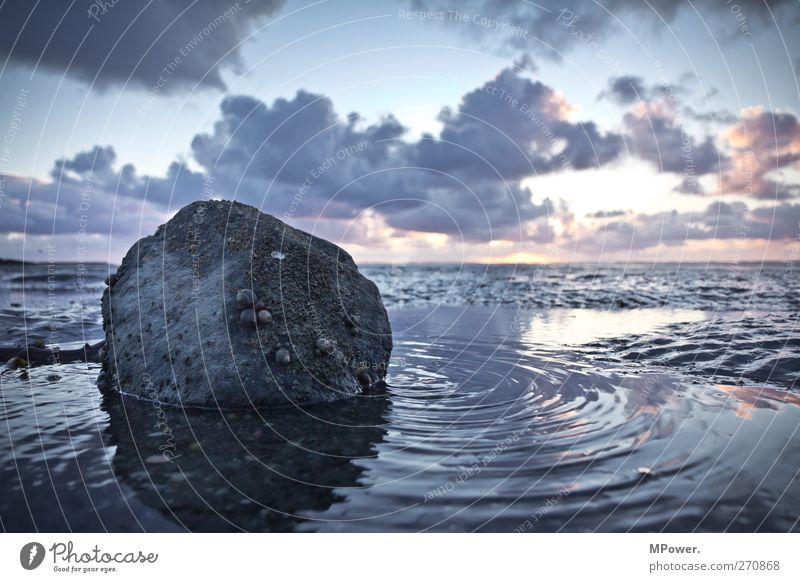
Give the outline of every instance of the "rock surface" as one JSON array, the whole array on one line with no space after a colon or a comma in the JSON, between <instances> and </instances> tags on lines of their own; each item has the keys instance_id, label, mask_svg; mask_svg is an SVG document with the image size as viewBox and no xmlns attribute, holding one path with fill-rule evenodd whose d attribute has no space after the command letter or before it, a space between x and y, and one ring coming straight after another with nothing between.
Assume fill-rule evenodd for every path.
<instances>
[{"instance_id":1,"label":"rock surface","mask_svg":"<svg viewBox=\"0 0 800 582\"><path fill-rule=\"evenodd\" d=\"M236 408L330 401L359 393L384 378L392 348L391 328L376 285L361 275L350 255L336 245L296 229L250 206L228 201L202 201L185 206L153 235L139 240L128 252L101 299L106 339L103 382L112 389L152 400L192 407Z\"/></svg>"}]
</instances>

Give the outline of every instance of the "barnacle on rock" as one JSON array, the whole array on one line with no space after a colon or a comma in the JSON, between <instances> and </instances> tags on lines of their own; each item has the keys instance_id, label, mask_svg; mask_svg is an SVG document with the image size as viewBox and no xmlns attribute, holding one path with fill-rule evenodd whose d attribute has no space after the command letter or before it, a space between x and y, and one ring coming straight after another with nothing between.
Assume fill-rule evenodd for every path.
<instances>
[{"instance_id":1,"label":"barnacle on rock","mask_svg":"<svg viewBox=\"0 0 800 582\"><path fill-rule=\"evenodd\" d=\"M240 318L240 323L248 327L255 327L257 318L256 313L252 308L248 308L241 311Z\"/></svg>"},{"instance_id":2,"label":"barnacle on rock","mask_svg":"<svg viewBox=\"0 0 800 582\"><path fill-rule=\"evenodd\" d=\"M257 312L257 316L258 324L263 325L268 325L272 323L272 315L268 310L262 309Z\"/></svg>"},{"instance_id":3,"label":"barnacle on rock","mask_svg":"<svg viewBox=\"0 0 800 582\"><path fill-rule=\"evenodd\" d=\"M253 291L248 289L243 289L238 292L236 299L238 306L243 309L248 307L251 308L256 304L257 298Z\"/></svg>"},{"instance_id":4,"label":"barnacle on rock","mask_svg":"<svg viewBox=\"0 0 800 582\"><path fill-rule=\"evenodd\" d=\"M289 351L285 348L281 348L276 351L275 358L277 363L283 365L288 365L291 361L291 357Z\"/></svg>"}]
</instances>

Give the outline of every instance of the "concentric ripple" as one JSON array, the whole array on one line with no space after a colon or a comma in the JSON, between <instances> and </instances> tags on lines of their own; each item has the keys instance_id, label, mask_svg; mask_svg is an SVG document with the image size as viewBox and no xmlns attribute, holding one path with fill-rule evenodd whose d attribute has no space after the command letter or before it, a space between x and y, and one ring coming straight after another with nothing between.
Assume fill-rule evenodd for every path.
<instances>
[{"instance_id":1,"label":"concentric ripple","mask_svg":"<svg viewBox=\"0 0 800 582\"><path fill-rule=\"evenodd\" d=\"M392 375L390 429L377 458L361 462L372 487L348 492L346 501L312 517L326 521L305 526L322 530L386 529L386 518L378 515L391 511L391 523L400 529L528 531L575 530L705 530L772 529L783 531L797 527L800 487L798 481L800 397L768 388L703 384L678 376L648 370L633 374L605 371L569 353L555 353L551 346L530 345L511 330L514 314L511 310L439 310L438 315L407 311L396 315L394 323L411 328L411 339L398 341L394 356L402 363ZM427 371L425 389L421 390L417 370ZM418 337L434 338L426 348L421 347ZM471 339L474 329L483 329L480 340Z\"/></svg>"},{"instance_id":2,"label":"concentric ripple","mask_svg":"<svg viewBox=\"0 0 800 582\"><path fill-rule=\"evenodd\" d=\"M791 314L725 317L694 310L540 310L523 307L440 307L389 310L396 341L386 389L331 405L244 412L191 412L118 397L101 397L93 383L99 368L90 364L46 366L0 372L0 522L5 530L92 531L274 531L295 530L314 531L796 531L800 517L800 400L795 391L797 336ZM25 297L28 324L46 326L51 307L33 307ZM75 330L100 329L75 316Z\"/></svg>"}]
</instances>

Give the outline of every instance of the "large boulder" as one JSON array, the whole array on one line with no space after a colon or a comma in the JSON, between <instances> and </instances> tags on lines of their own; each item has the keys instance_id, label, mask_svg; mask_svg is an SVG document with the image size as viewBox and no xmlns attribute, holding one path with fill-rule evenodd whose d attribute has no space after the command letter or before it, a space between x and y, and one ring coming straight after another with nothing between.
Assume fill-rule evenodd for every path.
<instances>
[{"instance_id":1,"label":"large boulder","mask_svg":"<svg viewBox=\"0 0 800 582\"><path fill-rule=\"evenodd\" d=\"M351 256L336 245L296 229L252 207L230 201L206 201L189 204L153 234L138 241L128 252L116 273L110 276L101 302L106 339L101 386L155 401L193 407L236 408L330 401L359 393L384 379L392 347L391 328L376 285L360 274Z\"/></svg>"}]
</instances>

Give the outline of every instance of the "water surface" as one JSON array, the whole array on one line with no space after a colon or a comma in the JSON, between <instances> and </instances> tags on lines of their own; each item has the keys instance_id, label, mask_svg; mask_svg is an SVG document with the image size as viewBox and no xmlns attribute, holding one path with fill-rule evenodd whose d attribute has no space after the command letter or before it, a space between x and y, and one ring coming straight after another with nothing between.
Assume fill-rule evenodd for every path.
<instances>
[{"instance_id":1,"label":"water surface","mask_svg":"<svg viewBox=\"0 0 800 582\"><path fill-rule=\"evenodd\" d=\"M733 271L719 265L717 274L669 266L633 273L636 283L626 284L626 267L548 267L550 281L535 300L530 285L541 269L415 268L367 267L387 299L396 342L386 390L331 405L244 412L190 412L117 396L102 397L94 385L98 365L77 363L1 371L0 384L0 527L13 531L797 531L800 514L800 400L795 389L799 369L796 298L778 291L787 284L787 265L770 265L744 273L740 291L688 291L726 278ZM5 344L38 338L62 345L102 338L98 301L107 267L96 267L78 286L70 266L63 266L56 291L46 277L24 282L6 267L0 297ZM488 285L449 295L461 272L473 283L487 277ZM526 291L512 289L520 276Z\"/></svg>"}]
</instances>

